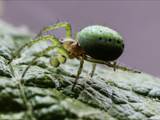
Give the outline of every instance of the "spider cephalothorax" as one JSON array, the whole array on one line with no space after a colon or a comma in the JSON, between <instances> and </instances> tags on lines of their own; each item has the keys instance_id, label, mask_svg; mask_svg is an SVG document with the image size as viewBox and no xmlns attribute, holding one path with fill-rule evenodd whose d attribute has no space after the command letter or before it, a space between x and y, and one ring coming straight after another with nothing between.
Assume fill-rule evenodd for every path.
<instances>
[{"instance_id":1,"label":"spider cephalothorax","mask_svg":"<svg viewBox=\"0 0 160 120\"><path fill-rule=\"evenodd\" d=\"M85 54L85 52L80 46L78 42L72 39L67 39L69 38L65 39L64 39L63 43L63 47L68 51L70 59L71 58L78 58L79 60L79 57L85 57L86 52Z\"/></svg>"},{"instance_id":2,"label":"spider cephalothorax","mask_svg":"<svg viewBox=\"0 0 160 120\"><path fill-rule=\"evenodd\" d=\"M51 41L51 45L49 46L45 49L39 52L25 70L22 75L22 79L31 65L40 57L52 50L56 50L56 54L52 55L51 54L50 61L51 65L55 66L53 67L58 67L60 64L65 63L67 58L76 58L80 60L80 65L76 75L75 82L72 88L73 91L83 67L84 59L93 63L93 68L91 74L91 78L94 74L95 69L96 65L95 63L97 63L104 64L110 67L117 68L127 71L137 72L137 71L121 66L115 64L115 60L119 58L122 53L124 49L124 42L121 36L115 31L107 27L102 26L98 25L94 25L86 27L79 32L78 33L75 39L71 37L71 26L69 23L65 22L61 22L50 26L44 27L36 37L34 40L29 42L18 49L15 53L13 57L14 58L20 53L23 48L32 46L34 44L40 41ZM59 28L65 28L66 32L66 37L61 41L52 34L53 35L46 35L42 34L52 30L58 29ZM12 59L8 62L11 63L13 59ZM113 62L114 64L111 63Z\"/></svg>"}]
</instances>

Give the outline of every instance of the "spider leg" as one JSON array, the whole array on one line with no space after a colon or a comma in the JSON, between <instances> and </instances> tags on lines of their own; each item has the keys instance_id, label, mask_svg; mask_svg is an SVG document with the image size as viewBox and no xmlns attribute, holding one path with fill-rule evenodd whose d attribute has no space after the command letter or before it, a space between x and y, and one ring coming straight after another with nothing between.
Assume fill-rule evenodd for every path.
<instances>
[{"instance_id":1,"label":"spider leg","mask_svg":"<svg viewBox=\"0 0 160 120\"><path fill-rule=\"evenodd\" d=\"M66 38L71 38L72 34L71 30L72 32L70 23L66 22L59 22L61 23L57 23L53 25L44 27L37 36L43 35L41 34L44 33L48 32L52 30L55 30L61 28L65 28L66 34Z\"/></svg>"},{"instance_id":2,"label":"spider leg","mask_svg":"<svg viewBox=\"0 0 160 120\"><path fill-rule=\"evenodd\" d=\"M93 63L92 66L92 70L90 74L90 77L93 77L94 74L96 69L96 63Z\"/></svg>"},{"instance_id":3,"label":"spider leg","mask_svg":"<svg viewBox=\"0 0 160 120\"><path fill-rule=\"evenodd\" d=\"M113 70L116 71L116 67L117 63L115 60L113 63Z\"/></svg>"},{"instance_id":4,"label":"spider leg","mask_svg":"<svg viewBox=\"0 0 160 120\"><path fill-rule=\"evenodd\" d=\"M101 64L108 65L106 66L111 67L116 69L120 69L124 71L127 71L135 73L140 73L142 72L132 69L131 69L127 67L115 64L110 64L112 63L101 60L94 59L90 57L85 57L84 59L87 61Z\"/></svg>"},{"instance_id":5,"label":"spider leg","mask_svg":"<svg viewBox=\"0 0 160 120\"><path fill-rule=\"evenodd\" d=\"M18 57L20 53L25 47L29 47L32 46L32 45L37 43L41 41L51 41L52 43L52 45L59 45L62 43L53 35L47 35L43 36L40 36L37 38L23 45L17 50L14 52L12 57L9 61L8 64L10 64L14 59L14 58Z\"/></svg>"},{"instance_id":6,"label":"spider leg","mask_svg":"<svg viewBox=\"0 0 160 120\"><path fill-rule=\"evenodd\" d=\"M25 47L27 46L30 46L40 41L46 41L47 40L47 41L51 41L52 42L52 45L48 47L45 49L37 53L36 53L36 57L30 63L24 71L22 75L21 78L23 78L28 70L31 67L31 65L33 65L39 57L41 57L50 51L54 49L58 50L56 52L60 54L58 57L60 58L58 59L59 61L58 62L61 60L63 63L65 62L65 59L68 57L68 52L63 47L59 40L55 37L51 35L41 36L35 40L34 40L30 42L28 44L26 44L26 46L23 46L23 48L21 48L19 52ZM63 58L62 57L59 57L60 55L63 56ZM64 60L63 59L64 59ZM62 61L63 60L63 61ZM63 61L64 61L64 62Z\"/></svg>"},{"instance_id":7,"label":"spider leg","mask_svg":"<svg viewBox=\"0 0 160 120\"><path fill-rule=\"evenodd\" d=\"M25 69L23 73L22 74L21 79L23 79L25 75L31 66L32 65L36 62L37 59L43 56L50 51L56 48L62 49L64 48L61 48L61 45L60 47L56 46L49 46L49 47L38 53L37 54L37 55L30 63ZM58 67L58 66L57 65L57 67Z\"/></svg>"},{"instance_id":8,"label":"spider leg","mask_svg":"<svg viewBox=\"0 0 160 120\"><path fill-rule=\"evenodd\" d=\"M80 64L79 68L77 72L77 77L76 75L75 81L72 87L72 91L73 91L77 83L79 78L82 71L83 66L84 62L84 59L82 58L80 58Z\"/></svg>"}]
</instances>

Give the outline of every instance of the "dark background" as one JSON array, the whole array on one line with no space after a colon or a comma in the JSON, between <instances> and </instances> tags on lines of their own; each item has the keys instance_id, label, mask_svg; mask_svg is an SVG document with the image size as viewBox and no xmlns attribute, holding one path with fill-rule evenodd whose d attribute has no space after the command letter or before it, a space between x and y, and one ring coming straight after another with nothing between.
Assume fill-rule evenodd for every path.
<instances>
[{"instance_id":1,"label":"dark background","mask_svg":"<svg viewBox=\"0 0 160 120\"><path fill-rule=\"evenodd\" d=\"M105 25L110 27L116 30L121 33L125 40L125 50L124 54L120 57L119 62L123 63L132 67L140 69L144 71L155 75L160 76L160 0L115 0L111 1L99 0L78 0L45 0L3 0L3 14L1 18L15 25L27 25L30 29L36 33L40 30L43 26L48 25L55 23L58 19L61 21L67 21L71 23L73 28L73 31L77 31L84 27L88 25L97 24Z\"/></svg>"}]
</instances>

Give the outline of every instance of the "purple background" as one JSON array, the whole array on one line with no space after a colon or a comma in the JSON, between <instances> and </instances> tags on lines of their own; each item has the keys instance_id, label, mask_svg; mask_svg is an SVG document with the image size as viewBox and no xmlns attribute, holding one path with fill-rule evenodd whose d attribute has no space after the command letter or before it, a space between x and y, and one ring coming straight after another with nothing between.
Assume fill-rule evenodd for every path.
<instances>
[{"instance_id":1,"label":"purple background","mask_svg":"<svg viewBox=\"0 0 160 120\"><path fill-rule=\"evenodd\" d=\"M140 69L144 71L155 75L160 77L160 1L154 1L150 0L146 1L131 1L127 0L119 1L114 1L92 0L88 1L60 0L58 1L50 0L4 0L4 10L2 18L16 25L20 25L24 24L29 26L32 31L38 32L43 26L55 23L58 19L61 21L69 21L76 32L85 26L95 24L99 24L108 26L120 32L123 37L124 37L125 41L125 50L124 54L120 57L119 62L123 63L132 67Z\"/></svg>"}]
</instances>

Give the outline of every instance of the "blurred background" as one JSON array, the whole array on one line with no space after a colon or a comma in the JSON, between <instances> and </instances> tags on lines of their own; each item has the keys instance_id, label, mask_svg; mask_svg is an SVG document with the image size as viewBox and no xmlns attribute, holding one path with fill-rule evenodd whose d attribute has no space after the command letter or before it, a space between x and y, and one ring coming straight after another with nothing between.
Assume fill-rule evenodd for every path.
<instances>
[{"instance_id":1,"label":"blurred background","mask_svg":"<svg viewBox=\"0 0 160 120\"><path fill-rule=\"evenodd\" d=\"M53 24L58 21L67 21L71 23L73 28L73 32L79 31L82 28L89 25L96 24L104 25L114 29L121 33L125 40L125 51L121 57L120 56L119 62L129 66L160 77L160 0L139 0L141 1L135 0L105 0L78 0L19 0L0 0L0 14L2 19L13 24L17 26L22 25L27 25L30 29L32 31L36 33L44 26Z\"/></svg>"}]
</instances>

